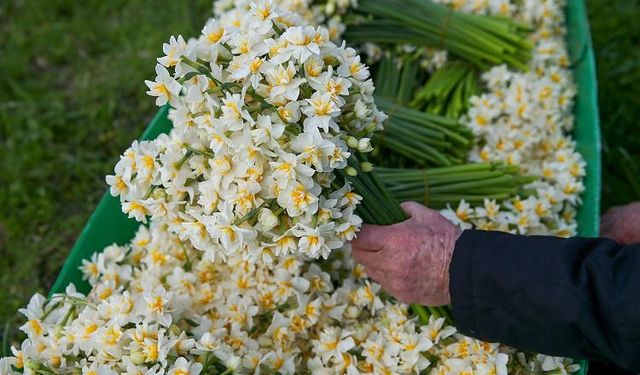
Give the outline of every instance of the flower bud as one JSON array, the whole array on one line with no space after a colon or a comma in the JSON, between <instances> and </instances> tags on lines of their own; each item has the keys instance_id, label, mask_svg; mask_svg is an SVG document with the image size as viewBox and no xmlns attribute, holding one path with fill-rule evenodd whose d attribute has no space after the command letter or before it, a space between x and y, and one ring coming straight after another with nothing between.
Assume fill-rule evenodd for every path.
<instances>
[{"instance_id":1,"label":"flower bud","mask_svg":"<svg viewBox=\"0 0 640 375\"><path fill-rule=\"evenodd\" d=\"M269 208L263 208L260 212L258 219L259 222L262 226L265 231L269 231L270 230L278 224L278 219Z\"/></svg>"},{"instance_id":2,"label":"flower bud","mask_svg":"<svg viewBox=\"0 0 640 375\"><path fill-rule=\"evenodd\" d=\"M327 2L325 8L325 14L330 15L332 15L335 11L335 4L332 2Z\"/></svg>"},{"instance_id":3,"label":"flower bud","mask_svg":"<svg viewBox=\"0 0 640 375\"><path fill-rule=\"evenodd\" d=\"M361 168L363 172L369 172L373 171L374 167L374 166L372 163L368 162L362 162L360 165Z\"/></svg>"},{"instance_id":4,"label":"flower bud","mask_svg":"<svg viewBox=\"0 0 640 375\"><path fill-rule=\"evenodd\" d=\"M177 336L179 336L181 332L181 329L176 324L172 324L169 328L169 332L174 335Z\"/></svg>"},{"instance_id":5,"label":"flower bud","mask_svg":"<svg viewBox=\"0 0 640 375\"><path fill-rule=\"evenodd\" d=\"M352 335L356 341L360 342L364 342L369 335L370 333L366 326L360 326L356 327L355 331L353 331Z\"/></svg>"},{"instance_id":6,"label":"flower bud","mask_svg":"<svg viewBox=\"0 0 640 375\"><path fill-rule=\"evenodd\" d=\"M28 369L34 370L38 370L40 369L42 365L40 362L33 360L28 360L24 361L24 367Z\"/></svg>"},{"instance_id":7,"label":"flower bud","mask_svg":"<svg viewBox=\"0 0 640 375\"><path fill-rule=\"evenodd\" d=\"M320 208L318 211L317 217L318 219L318 223L323 224L324 224L328 223L331 219L331 210L326 208Z\"/></svg>"},{"instance_id":8,"label":"flower bud","mask_svg":"<svg viewBox=\"0 0 640 375\"><path fill-rule=\"evenodd\" d=\"M378 126L376 123L372 122L368 124L367 124L365 128L367 133L372 133L376 131Z\"/></svg>"},{"instance_id":9,"label":"flower bud","mask_svg":"<svg viewBox=\"0 0 640 375\"><path fill-rule=\"evenodd\" d=\"M157 188L152 192L151 197L155 199L165 199L167 195L165 189L159 188Z\"/></svg>"},{"instance_id":10,"label":"flower bud","mask_svg":"<svg viewBox=\"0 0 640 375\"><path fill-rule=\"evenodd\" d=\"M314 174L314 178L319 185L323 187L330 187L336 176L332 173L321 172L317 172Z\"/></svg>"},{"instance_id":11,"label":"flower bud","mask_svg":"<svg viewBox=\"0 0 640 375\"><path fill-rule=\"evenodd\" d=\"M345 311L345 317L349 319L356 319L358 318L360 314L360 310L358 307L354 306L349 306Z\"/></svg>"},{"instance_id":12,"label":"flower bud","mask_svg":"<svg viewBox=\"0 0 640 375\"><path fill-rule=\"evenodd\" d=\"M349 176L353 177L357 176L358 173L356 169L352 167L346 167L345 170L346 175Z\"/></svg>"},{"instance_id":13,"label":"flower bud","mask_svg":"<svg viewBox=\"0 0 640 375\"><path fill-rule=\"evenodd\" d=\"M370 138L361 138L359 141L358 146L358 150L363 153L367 153L372 151L373 149Z\"/></svg>"},{"instance_id":14,"label":"flower bud","mask_svg":"<svg viewBox=\"0 0 640 375\"><path fill-rule=\"evenodd\" d=\"M353 136L349 136L346 141L348 147L355 149L357 149L359 145L359 144L358 140L354 137Z\"/></svg>"},{"instance_id":15,"label":"flower bud","mask_svg":"<svg viewBox=\"0 0 640 375\"><path fill-rule=\"evenodd\" d=\"M146 359L144 354L141 352L132 352L130 355L131 362L136 365L140 365L144 364Z\"/></svg>"},{"instance_id":16,"label":"flower bud","mask_svg":"<svg viewBox=\"0 0 640 375\"><path fill-rule=\"evenodd\" d=\"M354 111L356 118L360 119L364 119L368 116L369 112L366 106L362 101L362 100L358 99L354 106Z\"/></svg>"}]
</instances>

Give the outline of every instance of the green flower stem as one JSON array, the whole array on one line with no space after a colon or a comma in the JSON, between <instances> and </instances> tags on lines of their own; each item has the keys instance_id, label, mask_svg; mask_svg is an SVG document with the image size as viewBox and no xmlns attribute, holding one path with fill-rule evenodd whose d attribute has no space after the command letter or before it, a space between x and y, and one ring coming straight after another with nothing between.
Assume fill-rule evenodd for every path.
<instances>
[{"instance_id":1,"label":"green flower stem","mask_svg":"<svg viewBox=\"0 0 640 375\"><path fill-rule=\"evenodd\" d=\"M437 167L454 165L462 162L472 144L472 135L470 131L455 120L415 110L395 103L386 99L376 96L376 103L389 117L387 124L383 133L377 137L376 141L386 148L422 165L437 166Z\"/></svg>"},{"instance_id":2,"label":"green flower stem","mask_svg":"<svg viewBox=\"0 0 640 375\"><path fill-rule=\"evenodd\" d=\"M349 161L353 164L358 164L355 167L361 180L366 183L371 191L375 191L381 205L389 212L390 220L397 222L402 221L406 219L406 215L384 183L376 173L368 172L363 172L359 166L361 162L368 162L366 155L361 154L357 156L359 160L353 159ZM393 204L389 204L386 202L393 202Z\"/></svg>"},{"instance_id":3,"label":"green flower stem","mask_svg":"<svg viewBox=\"0 0 640 375\"><path fill-rule=\"evenodd\" d=\"M444 132L441 133L428 129L417 127L412 124L400 120L396 121L390 120L385 130L385 137L388 136L392 137L396 136L401 139L413 141L416 143L435 147L440 146L449 146L452 144L442 140L445 136ZM441 138L439 139L434 138Z\"/></svg>"},{"instance_id":4,"label":"green flower stem","mask_svg":"<svg viewBox=\"0 0 640 375\"><path fill-rule=\"evenodd\" d=\"M389 217L387 209L380 203L382 194L374 189L374 190L369 189L362 180L356 176L349 179L355 189L363 198L361 205L365 207L373 215L369 218L376 219L380 222L378 224L384 225L393 224L393 220Z\"/></svg>"},{"instance_id":5,"label":"green flower stem","mask_svg":"<svg viewBox=\"0 0 640 375\"><path fill-rule=\"evenodd\" d=\"M464 61L454 61L439 69L431 76L424 87L419 91L411 102L411 106L417 109L425 110L431 113L454 118L458 118L468 111L469 98L479 93L478 72L474 66Z\"/></svg>"},{"instance_id":6,"label":"green flower stem","mask_svg":"<svg viewBox=\"0 0 640 375\"><path fill-rule=\"evenodd\" d=\"M70 307L68 311L65 315L63 319L58 325L58 326L63 327L65 327L76 311L76 306L74 305Z\"/></svg>"},{"instance_id":7,"label":"green flower stem","mask_svg":"<svg viewBox=\"0 0 640 375\"><path fill-rule=\"evenodd\" d=\"M426 309L429 311L430 315L437 319L438 319L443 317L438 307L428 306L426 306Z\"/></svg>"},{"instance_id":8,"label":"green flower stem","mask_svg":"<svg viewBox=\"0 0 640 375\"><path fill-rule=\"evenodd\" d=\"M424 306L413 304L412 306L411 304L411 309L415 315L417 315L420 321L423 325L427 325L429 322L430 314L428 310Z\"/></svg>"},{"instance_id":9,"label":"green flower stem","mask_svg":"<svg viewBox=\"0 0 640 375\"><path fill-rule=\"evenodd\" d=\"M415 57L410 57L412 58L404 59L403 64L402 71L399 82L399 86L397 90L396 100L400 103L406 104L410 102L413 96L413 92L416 87L417 80L417 76L419 71L419 63L417 62Z\"/></svg>"},{"instance_id":10,"label":"green flower stem","mask_svg":"<svg viewBox=\"0 0 640 375\"><path fill-rule=\"evenodd\" d=\"M40 320L43 321L54 311L62 304L62 301L57 301L46 311L43 314L41 318L40 316Z\"/></svg>"},{"instance_id":11,"label":"green flower stem","mask_svg":"<svg viewBox=\"0 0 640 375\"><path fill-rule=\"evenodd\" d=\"M426 173L431 177L461 173L475 172L480 171L487 171L498 167L500 167L490 163L471 163L462 165L447 167L428 169L424 170L418 169L401 169L381 167L376 168L376 170L380 175L391 174L395 176L420 176Z\"/></svg>"},{"instance_id":12,"label":"green flower stem","mask_svg":"<svg viewBox=\"0 0 640 375\"><path fill-rule=\"evenodd\" d=\"M445 165L451 164L451 163L447 156L434 147L426 143L421 141L422 137L410 134L411 132L402 128L398 128L396 134L388 134L387 138L394 140L398 143L404 143L404 147L408 147L415 152L425 156L430 156L434 159L439 161L440 164Z\"/></svg>"},{"instance_id":13,"label":"green flower stem","mask_svg":"<svg viewBox=\"0 0 640 375\"><path fill-rule=\"evenodd\" d=\"M446 186L442 186L431 188L430 190L435 193L438 192L445 192L450 191L452 192L465 191L468 189L483 187L500 186L507 186L511 187L515 186L515 180L513 176L506 175L502 176L479 181L457 183Z\"/></svg>"},{"instance_id":14,"label":"green flower stem","mask_svg":"<svg viewBox=\"0 0 640 375\"><path fill-rule=\"evenodd\" d=\"M520 168L516 166L487 163L477 163L450 167L434 168L422 170L412 169L376 168L377 175L387 187L387 191L396 199L402 201L420 201L434 208L438 208L464 200L470 203L482 203L485 198L489 199L502 200L518 196L526 197L536 193L523 187L536 180L533 176L520 176Z\"/></svg>"},{"instance_id":15,"label":"green flower stem","mask_svg":"<svg viewBox=\"0 0 640 375\"><path fill-rule=\"evenodd\" d=\"M191 271L192 267L192 264L190 259L188 255L188 252L186 248L183 243L184 242L180 242L180 245L182 249L184 257L185 257L185 269L187 272Z\"/></svg>"},{"instance_id":16,"label":"green flower stem","mask_svg":"<svg viewBox=\"0 0 640 375\"><path fill-rule=\"evenodd\" d=\"M446 322L451 325L453 325L454 324L452 315L451 310L449 307L444 306L436 307L436 308L439 312L441 317L444 317Z\"/></svg>"},{"instance_id":17,"label":"green flower stem","mask_svg":"<svg viewBox=\"0 0 640 375\"><path fill-rule=\"evenodd\" d=\"M209 151L196 149L188 145L187 144L186 149L193 154L205 156L209 158L214 158L215 156L215 154L213 152Z\"/></svg>"},{"instance_id":18,"label":"green flower stem","mask_svg":"<svg viewBox=\"0 0 640 375\"><path fill-rule=\"evenodd\" d=\"M428 153L420 152L406 144L401 141L391 137L386 137L382 143L392 150L393 150L423 165L427 164L437 166L446 166L454 164L447 159L443 160L441 158L437 158Z\"/></svg>"},{"instance_id":19,"label":"green flower stem","mask_svg":"<svg viewBox=\"0 0 640 375\"><path fill-rule=\"evenodd\" d=\"M192 150L188 150L179 161L175 163L174 167L177 169L180 169L185 162L192 156L194 152Z\"/></svg>"},{"instance_id":20,"label":"green flower stem","mask_svg":"<svg viewBox=\"0 0 640 375\"><path fill-rule=\"evenodd\" d=\"M237 226L257 216L262 208L269 206L271 203L275 201L275 199L270 199L263 202L257 207L249 211L248 213L241 217L237 219L233 222L233 225Z\"/></svg>"},{"instance_id":21,"label":"green flower stem","mask_svg":"<svg viewBox=\"0 0 640 375\"><path fill-rule=\"evenodd\" d=\"M376 97L376 104L391 117L395 116L402 119L412 122L422 123L426 126L438 125L450 128L458 128L462 127L457 120L414 110L408 107L398 105L391 101L380 97Z\"/></svg>"}]
</instances>

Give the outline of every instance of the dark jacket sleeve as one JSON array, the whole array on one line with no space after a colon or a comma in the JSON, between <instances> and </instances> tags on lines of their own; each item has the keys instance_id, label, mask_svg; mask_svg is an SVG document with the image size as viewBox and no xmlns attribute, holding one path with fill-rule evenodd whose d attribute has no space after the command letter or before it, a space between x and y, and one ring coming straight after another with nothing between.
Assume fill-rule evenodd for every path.
<instances>
[{"instance_id":1,"label":"dark jacket sleeve","mask_svg":"<svg viewBox=\"0 0 640 375\"><path fill-rule=\"evenodd\" d=\"M540 236L517 236L504 233L468 230L463 232L456 244L450 268L450 290L456 327L464 334L491 342L500 342L523 350L568 357L610 361L629 370L640 371L640 244L623 246L606 239L580 238L565 239Z\"/></svg>"}]
</instances>

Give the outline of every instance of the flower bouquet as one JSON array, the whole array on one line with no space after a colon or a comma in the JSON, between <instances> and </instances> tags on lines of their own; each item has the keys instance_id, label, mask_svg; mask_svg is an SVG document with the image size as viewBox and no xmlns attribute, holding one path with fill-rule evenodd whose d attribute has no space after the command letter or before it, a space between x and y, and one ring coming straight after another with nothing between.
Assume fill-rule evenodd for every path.
<instances>
[{"instance_id":1,"label":"flower bouquet","mask_svg":"<svg viewBox=\"0 0 640 375\"><path fill-rule=\"evenodd\" d=\"M169 113L174 126L170 133L153 141L134 143L116 165L116 175L107 177L113 194L121 197L124 212L140 221L162 221L184 241L205 252L210 259L241 254L248 259L272 258L298 252L313 258L323 257L352 239L362 221L355 213L356 204L364 198L352 191L351 185L368 186L366 201L385 197L383 185L370 185L357 170L370 170L371 166L360 161L372 148L370 138L374 132L381 129L385 115L375 107L368 70L354 50L331 43L326 28L310 26L289 26L300 23L295 14L279 13L266 2L246 13L245 27L228 30L215 20L208 22L199 40L188 43L174 37L165 47L166 56L160 59L155 82L147 82L150 95L157 96L157 105L170 103L174 109Z\"/></svg>"}]
</instances>

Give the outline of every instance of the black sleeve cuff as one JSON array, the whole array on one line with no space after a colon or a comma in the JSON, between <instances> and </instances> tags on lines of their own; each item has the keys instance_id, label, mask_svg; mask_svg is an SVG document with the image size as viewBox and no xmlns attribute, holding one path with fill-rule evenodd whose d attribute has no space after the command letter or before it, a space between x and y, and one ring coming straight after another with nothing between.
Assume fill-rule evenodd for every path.
<instances>
[{"instance_id":1,"label":"black sleeve cuff","mask_svg":"<svg viewBox=\"0 0 640 375\"><path fill-rule=\"evenodd\" d=\"M471 336L477 337L479 333L477 332L474 308L475 295L474 282L474 250L477 243L476 234L474 230L465 230L457 240L450 265L450 294L452 305L452 313L458 330L464 334Z\"/></svg>"}]
</instances>

